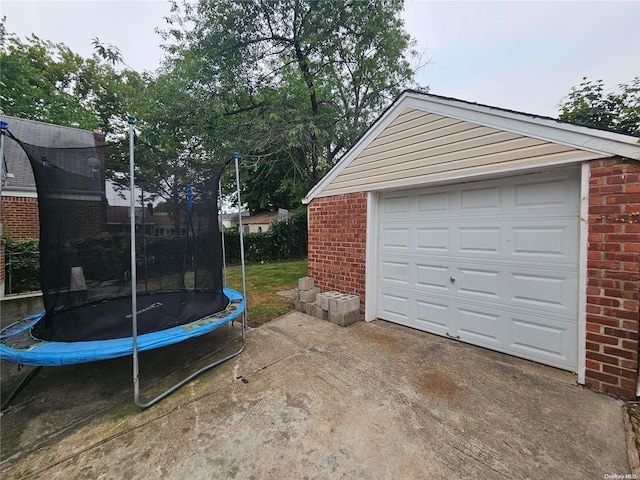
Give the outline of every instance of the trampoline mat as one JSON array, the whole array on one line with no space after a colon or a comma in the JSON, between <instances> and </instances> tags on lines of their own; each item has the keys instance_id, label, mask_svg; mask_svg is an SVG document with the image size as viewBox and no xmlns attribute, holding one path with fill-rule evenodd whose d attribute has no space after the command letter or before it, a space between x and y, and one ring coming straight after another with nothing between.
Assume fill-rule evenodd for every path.
<instances>
[{"instance_id":1,"label":"trampoline mat","mask_svg":"<svg viewBox=\"0 0 640 480\"><path fill-rule=\"evenodd\" d=\"M55 313L50 319L46 314L32 327L31 334L38 339L57 342L69 342L103 340L132 337L131 297L127 296L98 302L87 303L70 309L64 309ZM224 310L229 303L229 299L222 291L188 290L137 294L137 324L138 336L186 324Z\"/></svg>"}]
</instances>

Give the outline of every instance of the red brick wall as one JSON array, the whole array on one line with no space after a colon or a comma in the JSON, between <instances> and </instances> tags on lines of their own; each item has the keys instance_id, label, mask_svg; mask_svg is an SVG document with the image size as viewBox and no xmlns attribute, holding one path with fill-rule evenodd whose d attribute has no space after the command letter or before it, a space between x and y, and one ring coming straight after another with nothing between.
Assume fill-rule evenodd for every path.
<instances>
[{"instance_id":1,"label":"red brick wall","mask_svg":"<svg viewBox=\"0 0 640 480\"><path fill-rule=\"evenodd\" d=\"M594 389L624 398L635 398L638 366L638 335L640 316L640 163L613 158L591 162L591 173L589 183L589 224L587 277L586 370L586 384Z\"/></svg>"},{"instance_id":2,"label":"red brick wall","mask_svg":"<svg viewBox=\"0 0 640 480\"><path fill-rule=\"evenodd\" d=\"M308 210L309 227L308 232L308 269L309 275L323 291L334 290L344 293L360 295L361 312L364 312L365 290L366 230L367 222L367 195L364 191L357 193L317 198L310 203Z\"/></svg>"},{"instance_id":3,"label":"red brick wall","mask_svg":"<svg viewBox=\"0 0 640 480\"><path fill-rule=\"evenodd\" d=\"M39 238L39 226L38 203L37 198L17 197L6 196L2 198L1 212L4 236L10 237L13 241Z\"/></svg>"}]
</instances>

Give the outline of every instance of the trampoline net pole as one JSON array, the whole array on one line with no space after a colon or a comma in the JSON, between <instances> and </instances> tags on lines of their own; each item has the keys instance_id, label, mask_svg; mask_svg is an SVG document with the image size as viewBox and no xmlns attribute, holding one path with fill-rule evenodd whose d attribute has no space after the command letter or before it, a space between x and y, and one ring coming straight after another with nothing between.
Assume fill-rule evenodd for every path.
<instances>
[{"instance_id":1,"label":"trampoline net pole","mask_svg":"<svg viewBox=\"0 0 640 480\"><path fill-rule=\"evenodd\" d=\"M1 201L1 197L5 176L5 167L4 154L5 134L8 124L2 120L0 123L0 203ZM0 230L0 236L2 233Z\"/></svg>"},{"instance_id":2,"label":"trampoline net pole","mask_svg":"<svg viewBox=\"0 0 640 480\"><path fill-rule=\"evenodd\" d=\"M243 230L241 208L240 185L238 160L239 156L238 152L234 152L233 156L235 164L236 186L237 190L237 200L239 220L239 231L240 249L241 261L242 283L243 290L242 293L245 299L245 309L243 313L243 335L247 325L248 309L248 304L246 294L245 257L243 235Z\"/></svg>"},{"instance_id":3,"label":"trampoline net pole","mask_svg":"<svg viewBox=\"0 0 640 480\"><path fill-rule=\"evenodd\" d=\"M132 314L133 366L133 376L134 398L135 403L139 404L139 372L137 342L138 331L137 326L137 294L136 290L137 286L136 261L135 228L135 186L134 163L134 137L135 133L134 129L135 119L132 115L128 117L129 131L129 163L130 185L130 240L131 244L130 248L131 258L131 282L132 286L131 297Z\"/></svg>"},{"instance_id":4,"label":"trampoline net pole","mask_svg":"<svg viewBox=\"0 0 640 480\"><path fill-rule=\"evenodd\" d=\"M222 252L223 274L223 287L226 288L227 286L227 281L226 274L227 276L226 265L225 237L224 231L225 227L223 221L221 220L221 230ZM223 217L222 210L223 201L222 194L222 185L220 180L219 182L218 189L219 211L221 214L221 219Z\"/></svg>"}]
</instances>

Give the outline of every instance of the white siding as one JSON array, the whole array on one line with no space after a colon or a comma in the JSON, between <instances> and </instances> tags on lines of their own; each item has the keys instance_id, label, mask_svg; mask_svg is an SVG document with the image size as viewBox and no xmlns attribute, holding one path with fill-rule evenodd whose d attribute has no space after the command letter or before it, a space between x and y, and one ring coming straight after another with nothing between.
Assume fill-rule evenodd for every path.
<instances>
[{"instance_id":1,"label":"white siding","mask_svg":"<svg viewBox=\"0 0 640 480\"><path fill-rule=\"evenodd\" d=\"M322 191L321 196L326 196L359 191L367 191L406 187L485 173L494 173L601 158L602 155L547 141L434 114L411 108L407 108L392 122Z\"/></svg>"}]
</instances>

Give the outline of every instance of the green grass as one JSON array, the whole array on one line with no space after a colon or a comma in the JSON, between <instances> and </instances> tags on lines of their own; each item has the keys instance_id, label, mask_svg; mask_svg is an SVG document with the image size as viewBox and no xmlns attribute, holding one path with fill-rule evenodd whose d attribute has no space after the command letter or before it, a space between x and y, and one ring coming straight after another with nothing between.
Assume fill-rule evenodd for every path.
<instances>
[{"instance_id":1,"label":"green grass","mask_svg":"<svg viewBox=\"0 0 640 480\"><path fill-rule=\"evenodd\" d=\"M248 326L256 327L286 313L294 308L294 300L278 295L277 291L289 290L297 287L299 278L307 276L307 260L253 265L246 266L246 277L248 308ZM242 293L241 267L227 267L227 286Z\"/></svg>"}]
</instances>

